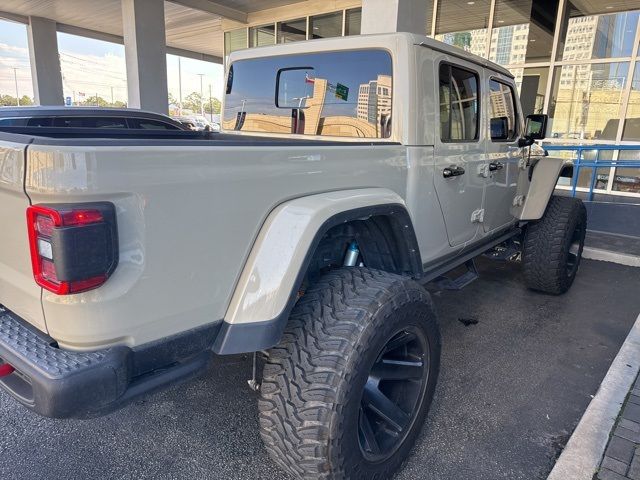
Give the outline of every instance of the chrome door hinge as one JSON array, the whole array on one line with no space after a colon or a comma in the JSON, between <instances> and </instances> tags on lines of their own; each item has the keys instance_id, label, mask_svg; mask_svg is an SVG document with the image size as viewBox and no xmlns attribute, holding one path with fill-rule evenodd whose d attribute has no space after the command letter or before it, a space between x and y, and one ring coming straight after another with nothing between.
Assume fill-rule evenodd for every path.
<instances>
[{"instance_id":1,"label":"chrome door hinge","mask_svg":"<svg viewBox=\"0 0 640 480\"><path fill-rule=\"evenodd\" d=\"M471 216L471 222L474 223L482 223L484 220L484 216L485 210L483 209L478 209L473 212Z\"/></svg>"},{"instance_id":2,"label":"chrome door hinge","mask_svg":"<svg viewBox=\"0 0 640 480\"><path fill-rule=\"evenodd\" d=\"M489 164L485 163L478 165L478 175L481 177L485 178L489 178L490 176Z\"/></svg>"},{"instance_id":3,"label":"chrome door hinge","mask_svg":"<svg viewBox=\"0 0 640 480\"><path fill-rule=\"evenodd\" d=\"M523 195L516 195L518 196L514 197L512 204L515 207L519 207L523 205L524 204L525 196Z\"/></svg>"}]
</instances>

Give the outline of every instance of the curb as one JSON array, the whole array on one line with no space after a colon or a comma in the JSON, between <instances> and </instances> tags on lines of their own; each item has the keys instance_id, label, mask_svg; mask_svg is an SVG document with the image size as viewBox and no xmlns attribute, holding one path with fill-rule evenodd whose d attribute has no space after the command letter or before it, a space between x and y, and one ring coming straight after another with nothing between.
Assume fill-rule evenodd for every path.
<instances>
[{"instance_id":1,"label":"curb","mask_svg":"<svg viewBox=\"0 0 640 480\"><path fill-rule=\"evenodd\" d=\"M640 256L615 252L597 248L584 246L582 257L587 259L605 261L633 267L640 267Z\"/></svg>"},{"instance_id":2,"label":"curb","mask_svg":"<svg viewBox=\"0 0 640 480\"><path fill-rule=\"evenodd\" d=\"M609 436L627 395L640 369L640 315L639 315L601 384L594 398L590 403L562 453L558 459L547 480L591 480L599 466L609 440Z\"/></svg>"}]
</instances>

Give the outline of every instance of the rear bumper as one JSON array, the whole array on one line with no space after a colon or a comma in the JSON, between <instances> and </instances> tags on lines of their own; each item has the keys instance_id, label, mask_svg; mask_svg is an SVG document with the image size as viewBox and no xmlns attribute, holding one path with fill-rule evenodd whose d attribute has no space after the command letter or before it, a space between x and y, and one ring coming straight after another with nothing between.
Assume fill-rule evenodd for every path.
<instances>
[{"instance_id":1,"label":"rear bumper","mask_svg":"<svg viewBox=\"0 0 640 480\"><path fill-rule=\"evenodd\" d=\"M32 327L16 315L0 305L0 360L15 367L14 373L0 379L0 387L27 407L44 416L59 418L83 418L97 416L114 410L138 396L192 377L206 368L212 355L211 347L217 335L221 321L137 348L118 346L92 352L76 352L59 348L54 340Z\"/></svg>"}]
</instances>

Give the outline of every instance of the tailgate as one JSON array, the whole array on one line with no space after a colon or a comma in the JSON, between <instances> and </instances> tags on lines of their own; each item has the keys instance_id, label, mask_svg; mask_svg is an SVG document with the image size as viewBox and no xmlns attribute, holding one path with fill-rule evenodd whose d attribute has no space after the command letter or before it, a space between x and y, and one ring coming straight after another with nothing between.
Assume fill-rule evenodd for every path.
<instances>
[{"instance_id":1,"label":"tailgate","mask_svg":"<svg viewBox=\"0 0 640 480\"><path fill-rule=\"evenodd\" d=\"M41 289L35 282L32 271L26 221L26 210L29 205L29 200L24 190L26 144L0 140L0 303L20 316L41 330L47 332L41 304Z\"/></svg>"}]
</instances>

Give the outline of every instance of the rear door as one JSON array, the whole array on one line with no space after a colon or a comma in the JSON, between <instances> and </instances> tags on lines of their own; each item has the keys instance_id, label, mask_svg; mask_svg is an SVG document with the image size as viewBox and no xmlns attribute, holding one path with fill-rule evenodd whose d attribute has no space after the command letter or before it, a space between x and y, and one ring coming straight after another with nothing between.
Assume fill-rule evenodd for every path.
<instances>
[{"instance_id":1,"label":"rear door","mask_svg":"<svg viewBox=\"0 0 640 480\"><path fill-rule=\"evenodd\" d=\"M489 125L488 139L486 143L487 153L487 162L484 166L484 173L486 180L485 200L484 204L485 212L483 226L485 232L489 232L506 226L514 220L510 212L516 194L519 171L519 163L525 151L517 145L521 127L521 120L513 84L505 80L489 76L487 86L488 95L486 96Z\"/></svg>"},{"instance_id":2,"label":"rear door","mask_svg":"<svg viewBox=\"0 0 640 480\"><path fill-rule=\"evenodd\" d=\"M41 290L33 278L26 220L26 211L29 205L29 200L24 190L26 145L4 140L0 134L0 303L46 333L46 329L41 302ZM30 173L36 175L37 170Z\"/></svg>"},{"instance_id":3,"label":"rear door","mask_svg":"<svg viewBox=\"0 0 640 480\"><path fill-rule=\"evenodd\" d=\"M437 195L443 214L450 245L455 246L473 240L477 233L482 214L483 193L486 180L478 175L478 170L486 159L484 140L485 135L480 128L481 109L480 92L482 72L480 67L443 55L438 65L439 124L437 128L435 144L435 165L434 182Z\"/></svg>"}]
</instances>

